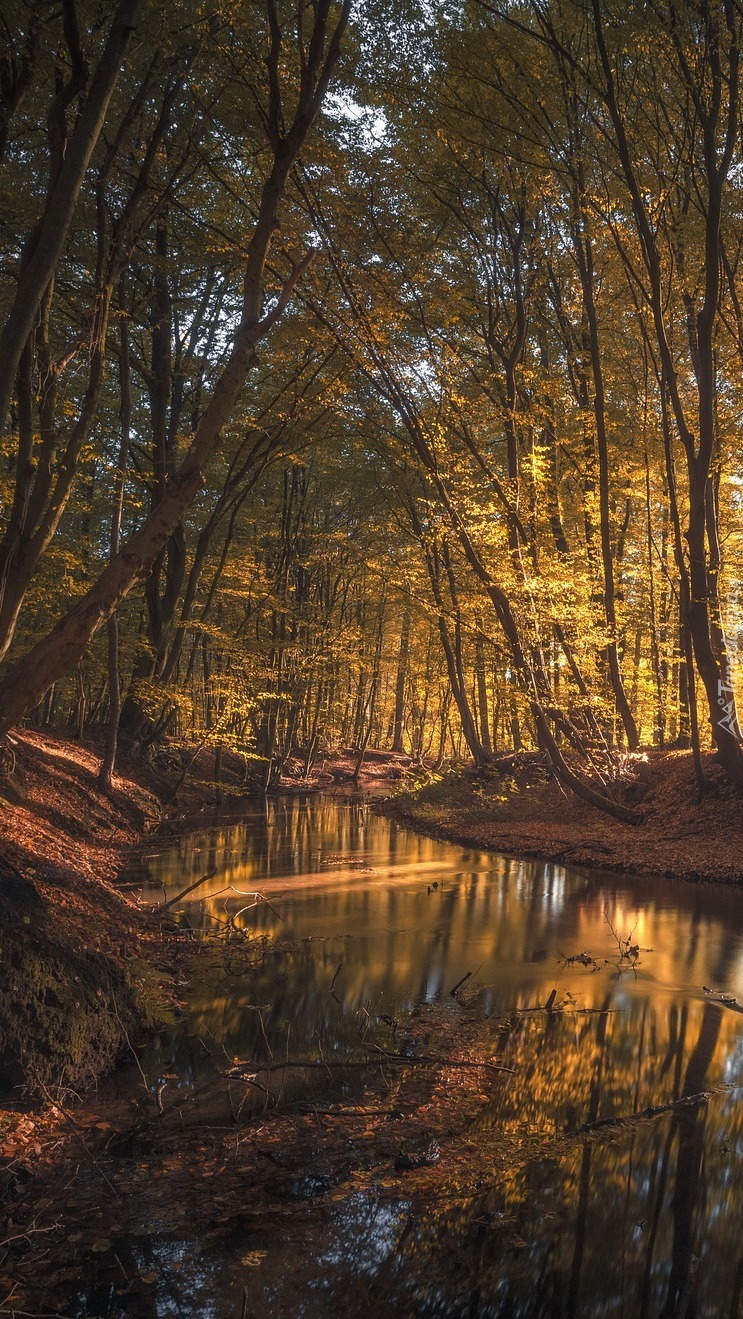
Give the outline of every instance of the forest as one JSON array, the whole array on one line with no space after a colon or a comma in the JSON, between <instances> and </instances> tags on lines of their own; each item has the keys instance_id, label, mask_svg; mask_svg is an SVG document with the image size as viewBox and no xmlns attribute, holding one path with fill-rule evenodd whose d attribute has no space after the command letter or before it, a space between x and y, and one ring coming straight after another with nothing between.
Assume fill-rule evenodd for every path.
<instances>
[{"instance_id":1,"label":"forest","mask_svg":"<svg viewBox=\"0 0 743 1319\"><path fill-rule=\"evenodd\" d=\"M0 33L0 1315L61 1314L71 1319L377 1319L615 1319L738 1319L743 1313L739 1191L743 1128L737 1105L743 1001L743 447L743 2L736 0L54 0L2 0Z\"/></svg>"},{"instance_id":2,"label":"forest","mask_svg":"<svg viewBox=\"0 0 743 1319\"><path fill-rule=\"evenodd\" d=\"M625 760L641 747L692 747L703 792L703 752L714 746L731 784L743 782L735 690L741 641L741 475L738 440L742 343L739 15L736 4L499 4L301 5L298 19L273 3L170 8L9 4L2 72L2 332L3 520L0 547L0 725L6 731L23 720L109 729L101 782L110 782L118 730L142 749L173 735L230 746L262 761L268 785L297 752L308 770L323 748L384 744L435 764L536 748L568 788L615 812Z\"/></svg>"}]
</instances>

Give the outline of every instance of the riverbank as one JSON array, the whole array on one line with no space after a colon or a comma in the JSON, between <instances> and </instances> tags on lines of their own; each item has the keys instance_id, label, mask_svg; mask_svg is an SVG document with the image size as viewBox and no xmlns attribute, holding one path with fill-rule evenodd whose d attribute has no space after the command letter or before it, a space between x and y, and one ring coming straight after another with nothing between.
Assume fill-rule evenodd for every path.
<instances>
[{"instance_id":1,"label":"riverbank","mask_svg":"<svg viewBox=\"0 0 743 1319\"><path fill-rule=\"evenodd\" d=\"M697 801L694 770L690 752L653 753L640 764L640 773L633 787L633 805L643 819L639 825L627 825L564 793L531 756L504 757L496 771L451 773L410 791L402 792L374 805L376 810L404 825L435 838L481 849L579 866L698 882L739 883L743 880L743 803L711 755L704 759L710 789L701 802Z\"/></svg>"},{"instance_id":2,"label":"riverbank","mask_svg":"<svg viewBox=\"0 0 743 1319\"><path fill-rule=\"evenodd\" d=\"M93 751L64 738L24 730L9 743L0 784L0 904L3 926L0 965L0 1085L21 1104L26 1093L85 1089L114 1064L131 1037L167 1016L169 993L164 987L171 970L164 942L131 895L119 888L116 877L126 854L160 818L161 803L153 775L118 775L110 799L96 787L99 758Z\"/></svg>"}]
</instances>

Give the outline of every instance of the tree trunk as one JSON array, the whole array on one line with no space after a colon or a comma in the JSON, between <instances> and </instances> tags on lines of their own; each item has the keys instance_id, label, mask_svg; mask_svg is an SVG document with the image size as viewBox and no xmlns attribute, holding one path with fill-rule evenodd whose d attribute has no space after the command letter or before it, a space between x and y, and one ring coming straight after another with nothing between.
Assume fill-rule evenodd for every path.
<instances>
[{"instance_id":1,"label":"tree trunk","mask_svg":"<svg viewBox=\"0 0 743 1319\"><path fill-rule=\"evenodd\" d=\"M4 431L21 353L28 341L43 297L61 257L72 220L80 190L92 155L102 130L111 98L139 15L142 0L122 0L113 20L106 43L70 140L66 145L62 165L47 197L45 208L27 252L12 304L0 337L0 437Z\"/></svg>"},{"instance_id":2,"label":"tree trunk","mask_svg":"<svg viewBox=\"0 0 743 1319\"><path fill-rule=\"evenodd\" d=\"M403 741L405 717L405 692L410 649L411 614L407 605L403 615L395 689L395 701L391 750L396 753L402 753L404 746Z\"/></svg>"},{"instance_id":3,"label":"tree trunk","mask_svg":"<svg viewBox=\"0 0 743 1319\"><path fill-rule=\"evenodd\" d=\"M477 688L477 704L479 720L479 734L483 749L488 756L492 754L492 744L490 730L490 718L485 665L484 638L481 627L481 622L478 618L475 642L475 668Z\"/></svg>"},{"instance_id":4,"label":"tree trunk","mask_svg":"<svg viewBox=\"0 0 743 1319\"><path fill-rule=\"evenodd\" d=\"M122 280L119 300L120 322L120 351L119 356L121 433L110 536L110 560L114 560L119 552L126 472L128 460L132 412L128 324L124 280ZM112 776L115 767L121 711L121 686L119 670L119 637L117 612L113 611L107 622L107 655L109 706L106 745L98 777L99 788L110 794L112 789Z\"/></svg>"}]
</instances>

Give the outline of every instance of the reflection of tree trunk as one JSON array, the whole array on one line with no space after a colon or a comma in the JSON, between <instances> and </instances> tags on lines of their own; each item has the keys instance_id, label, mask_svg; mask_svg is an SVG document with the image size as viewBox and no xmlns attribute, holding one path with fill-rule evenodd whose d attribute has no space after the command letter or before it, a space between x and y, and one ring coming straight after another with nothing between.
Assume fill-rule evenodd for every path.
<instances>
[{"instance_id":1,"label":"reflection of tree trunk","mask_svg":"<svg viewBox=\"0 0 743 1319\"><path fill-rule=\"evenodd\" d=\"M665 1197L671 1149L673 1142L674 1128L671 1124L664 1143L650 1229L648 1234L644 1269L640 1287L638 1319L646 1319L651 1298L651 1289L654 1253L660 1219Z\"/></svg>"},{"instance_id":2,"label":"reflection of tree trunk","mask_svg":"<svg viewBox=\"0 0 743 1319\"><path fill-rule=\"evenodd\" d=\"M568 1319L578 1315L580 1279L585 1243L590 1195L590 1183L592 1144L585 1140L582 1151L578 1203L576 1213L574 1249L565 1312ZM597 1031L597 1041L598 1051L591 1084L589 1103L586 1121L590 1123L597 1120L600 1106L605 1050L610 1016L605 1010L598 1018ZM611 988L602 1003L603 1010L609 1008L612 992Z\"/></svg>"},{"instance_id":3,"label":"reflection of tree trunk","mask_svg":"<svg viewBox=\"0 0 743 1319\"><path fill-rule=\"evenodd\" d=\"M672 1204L673 1214L673 1239L671 1271L666 1299L660 1319L674 1319L682 1314L690 1319L697 1310L693 1296L693 1279L694 1211L699 1201L707 1108L705 1103L697 1107L679 1110L674 1119L673 1128L679 1138L675 1185ZM695 1094L703 1089L717 1044L723 1011L716 1005L705 1004L698 1040L687 1064L683 1095Z\"/></svg>"},{"instance_id":4,"label":"reflection of tree trunk","mask_svg":"<svg viewBox=\"0 0 743 1319\"><path fill-rule=\"evenodd\" d=\"M723 936L720 941L710 975L713 984L723 986L727 985L733 970L739 947L739 933L729 927L725 927Z\"/></svg>"},{"instance_id":5,"label":"reflection of tree trunk","mask_svg":"<svg viewBox=\"0 0 743 1319\"><path fill-rule=\"evenodd\" d=\"M736 1269L733 1290L729 1312L730 1319L737 1319L742 1312L741 1301L743 1297L743 1256L741 1256Z\"/></svg>"}]
</instances>

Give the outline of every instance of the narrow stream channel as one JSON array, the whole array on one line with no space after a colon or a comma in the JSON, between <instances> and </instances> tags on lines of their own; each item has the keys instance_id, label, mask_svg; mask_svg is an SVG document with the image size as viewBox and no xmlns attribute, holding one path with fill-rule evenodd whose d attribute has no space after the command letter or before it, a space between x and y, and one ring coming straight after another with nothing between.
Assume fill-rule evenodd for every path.
<instances>
[{"instance_id":1,"label":"narrow stream channel","mask_svg":"<svg viewBox=\"0 0 743 1319\"><path fill-rule=\"evenodd\" d=\"M319 1195L287 1219L279 1241L268 1229L259 1240L261 1266L249 1268L250 1315L278 1317L367 1315L570 1317L644 1316L671 1319L743 1315L743 1240L740 1233L743 1065L743 1016L708 993L721 990L743 1002L743 891L578 870L491 855L429 840L374 815L364 802L313 797L276 799L235 825L202 829L143 859L136 876L172 896L210 869L217 874L182 905L192 927L214 926L231 915L268 941L256 971L192 989L184 1022L158 1036L139 1057L149 1086L167 1101L192 1089L227 1059L347 1059L366 1030L405 1050L405 1014L426 1003L451 1002L450 991L463 976L493 1053L514 1072L491 1089L472 1133L480 1145L481 1177L477 1196L442 1195L411 1223L404 1177L397 1192L348 1194L341 1201ZM204 1263L181 1291L155 1286L146 1311L113 1304L89 1313L239 1316L242 1287L238 1263L221 1273ZM634 1126L598 1128L549 1160L528 1161L505 1179L488 1171L489 1150L504 1132L520 1139L567 1132L704 1092L710 1096ZM148 1259L156 1273L174 1253L153 1227ZM318 1099L331 1084L321 1068L300 1077ZM444 1148L439 1186L447 1189ZM640 950L622 959L620 943ZM79 1314L92 1300L79 1293ZM553 993L554 1012L540 1011Z\"/></svg>"}]
</instances>

